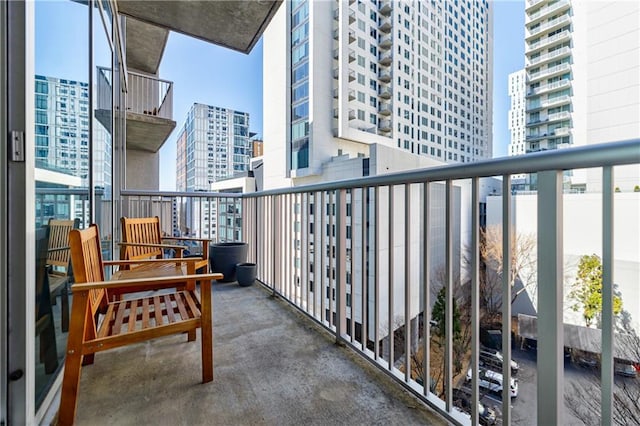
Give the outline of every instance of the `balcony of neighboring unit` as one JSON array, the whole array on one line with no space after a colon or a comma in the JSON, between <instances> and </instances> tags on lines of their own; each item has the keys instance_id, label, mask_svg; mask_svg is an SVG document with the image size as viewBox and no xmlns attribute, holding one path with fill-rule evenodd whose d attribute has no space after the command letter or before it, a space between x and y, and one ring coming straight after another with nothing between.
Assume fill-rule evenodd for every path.
<instances>
[{"instance_id":1,"label":"balcony of neighboring unit","mask_svg":"<svg viewBox=\"0 0 640 426\"><path fill-rule=\"evenodd\" d=\"M557 60L569 55L570 53L570 47L566 46L559 49L554 50L544 54L534 57L528 58L527 65L529 67L536 65L541 65L545 63L553 60Z\"/></svg>"},{"instance_id":2,"label":"balcony of neighboring unit","mask_svg":"<svg viewBox=\"0 0 640 426\"><path fill-rule=\"evenodd\" d=\"M381 32L386 33L390 33L390 32L392 28L392 22L390 18L388 17L381 17L379 20L379 26L378 28Z\"/></svg>"},{"instance_id":3,"label":"balcony of neighboring unit","mask_svg":"<svg viewBox=\"0 0 640 426\"><path fill-rule=\"evenodd\" d=\"M525 15L525 24L527 25L534 24L540 21L546 16L562 11L569 9L571 5L569 0L561 0L555 3L541 8L535 12Z\"/></svg>"},{"instance_id":4,"label":"balcony of neighboring unit","mask_svg":"<svg viewBox=\"0 0 640 426\"><path fill-rule=\"evenodd\" d=\"M527 0L525 6L526 10L529 11L530 9L535 7L541 4L542 3L548 1L546 0Z\"/></svg>"},{"instance_id":5,"label":"balcony of neighboring unit","mask_svg":"<svg viewBox=\"0 0 640 426\"><path fill-rule=\"evenodd\" d=\"M566 104L570 102L570 97L567 95L563 95L561 96L556 96L552 98L548 98L542 100L538 98L536 99L532 99L528 102L526 107L527 111L533 111L545 108L553 107L562 105Z\"/></svg>"},{"instance_id":6,"label":"balcony of neighboring unit","mask_svg":"<svg viewBox=\"0 0 640 426\"><path fill-rule=\"evenodd\" d=\"M383 119L385 120L379 120L378 123L378 130L382 132L389 132L391 131L391 127L392 125L391 120L387 119Z\"/></svg>"},{"instance_id":7,"label":"balcony of neighboring unit","mask_svg":"<svg viewBox=\"0 0 640 426\"><path fill-rule=\"evenodd\" d=\"M390 116L392 113L392 107L390 103L386 102L379 102L378 109L378 113L381 115L386 116Z\"/></svg>"},{"instance_id":8,"label":"balcony of neighboring unit","mask_svg":"<svg viewBox=\"0 0 640 426\"><path fill-rule=\"evenodd\" d=\"M547 122L553 122L567 120L569 119L571 115L569 111L560 111L562 112L553 113L548 115L547 118Z\"/></svg>"},{"instance_id":9,"label":"balcony of neighboring unit","mask_svg":"<svg viewBox=\"0 0 640 426\"><path fill-rule=\"evenodd\" d=\"M570 23L571 19L569 15L564 15L543 23L533 28L525 28L525 37L527 40L532 38L538 35L544 31L552 31L557 28L563 25Z\"/></svg>"},{"instance_id":10,"label":"balcony of neighboring unit","mask_svg":"<svg viewBox=\"0 0 640 426\"><path fill-rule=\"evenodd\" d=\"M349 109L348 112L348 118L349 120L353 120L356 119L356 114L355 110L351 109ZM339 108L334 108L333 111L333 117L336 119L340 118L339 117Z\"/></svg>"},{"instance_id":11,"label":"balcony of neighboring unit","mask_svg":"<svg viewBox=\"0 0 640 426\"><path fill-rule=\"evenodd\" d=\"M356 41L357 38L355 32L356 31L350 30L348 32L348 40L349 44L350 44Z\"/></svg>"},{"instance_id":12,"label":"balcony of neighboring unit","mask_svg":"<svg viewBox=\"0 0 640 426\"><path fill-rule=\"evenodd\" d=\"M354 49L349 49L348 52L348 61L350 62L354 62L356 59L356 54Z\"/></svg>"},{"instance_id":13,"label":"balcony of neighboring unit","mask_svg":"<svg viewBox=\"0 0 640 426\"><path fill-rule=\"evenodd\" d=\"M386 66L390 66L392 62L392 55L391 51L386 51L388 52L381 52L379 55L379 64L386 67Z\"/></svg>"},{"instance_id":14,"label":"balcony of neighboring unit","mask_svg":"<svg viewBox=\"0 0 640 426\"><path fill-rule=\"evenodd\" d=\"M380 0L378 4L379 4L379 13L384 16L390 16L391 13L393 9L392 1L390 0Z\"/></svg>"},{"instance_id":15,"label":"balcony of neighboring unit","mask_svg":"<svg viewBox=\"0 0 640 426\"><path fill-rule=\"evenodd\" d=\"M389 70L381 69L380 71L379 69L379 74L378 76L379 80L383 82L387 82L387 83L391 81L391 73Z\"/></svg>"},{"instance_id":16,"label":"balcony of neighboring unit","mask_svg":"<svg viewBox=\"0 0 640 426\"><path fill-rule=\"evenodd\" d=\"M126 141L127 149L132 149L153 152L157 152L162 146L177 124L173 119L173 82L130 72L128 72L128 90L126 100L127 109L126 116ZM111 129L112 112L111 93L112 73L110 69L98 67L97 87L98 91L97 101L96 118L106 129Z\"/></svg>"},{"instance_id":17,"label":"balcony of neighboring unit","mask_svg":"<svg viewBox=\"0 0 640 426\"><path fill-rule=\"evenodd\" d=\"M558 33L548 37L546 37L534 42L528 43L526 47L526 54L528 55L532 54L541 49L546 48L548 49L553 47L558 44L562 43L571 39L571 30L565 30Z\"/></svg>"},{"instance_id":18,"label":"balcony of neighboring unit","mask_svg":"<svg viewBox=\"0 0 640 426\"><path fill-rule=\"evenodd\" d=\"M355 11L348 9L347 15L348 13L348 19L350 25L356 21ZM335 20L339 20L340 14L340 9L338 8L337 7L334 11L334 15L333 15Z\"/></svg>"},{"instance_id":19,"label":"balcony of neighboring unit","mask_svg":"<svg viewBox=\"0 0 640 426\"><path fill-rule=\"evenodd\" d=\"M539 86L534 88L530 88L526 96L531 96L548 92L554 90L571 86L571 81L567 79L557 81Z\"/></svg>"},{"instance_id":20,"label":"balcony of neighboring unit","mask_svg":"<svg viewBox=\"0 0 640 426\"><path fill-rule=\"evenodd\" d=\"M346 92L348 92L348 100L350 101L355 99L356 97L356 93L355 89L350 89ZM339 89L337 88L336 87L333 91L333 96L335 99L339 99Z\"/></svg>"},{"instance_id":21,"label":"balcony of neighboring unit","mask_svg":"<svg viewBox=\"0 0 640 426\"><path fill-rule=\"evenodd\" d=\"M348 77L348 81L354 81L356 78L356 74L355 70L349 70L347 75ZM340 73L341 68L334 68L333 75L334 79L339 79L341 71Z\"/></svg>"},{"instance_id":22,"label":"balcony of neighboring unit","mask_svg":"<svg viewBox=\"0 0 640 426\"><path fill-rule=\"evenodd\" d=\"M547 78L566 72L570 71L571 67L570 63L564 63L555 66L544 69L534 73L530 73L528 77L530 82L535 82L533 81L539 80L543 78Z\"/></svg>"},{"instance_id":23,"label":"balcony of neighboring unit","mask_svg":"<svg viewBox=\"0 0 640 426\"><path fill-rule=\"evenodd\" d=\"M392 38L391 34L387 34L382 36L381 36L379 40L379 47L386 50L390 49L392 46Z\"/></svg>"},{"instance_id":24,"label":"balcony of neighboring unit","mask_svg":"<svg viewBox=\"0 0 640 426\"><path fill-rule=\"evenodd\" d=\"M379 86L378 93L380 98L385 99L390 99L392 95L392 91L390 86L386 84L380 84Z\"/></svg>"}]
</instances>

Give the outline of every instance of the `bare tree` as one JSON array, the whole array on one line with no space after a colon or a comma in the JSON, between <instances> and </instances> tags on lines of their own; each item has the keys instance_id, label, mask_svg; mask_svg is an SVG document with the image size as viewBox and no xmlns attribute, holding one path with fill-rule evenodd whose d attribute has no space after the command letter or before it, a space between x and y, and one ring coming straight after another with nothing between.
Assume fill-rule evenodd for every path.
<instances>
[{"instance_id":1,"label":"bare tree","mask_svg":"<svg viewBox=\"0 0 640 426\"><path fill-rule=\"evenodd\" d=\"M484 318L492 318L500 314L502 305L503 252L502 229L501 225L490 225L480 230L479 245L480 266L479 270L480 304L484 314ZM513 292L510 303L514 302L519 295L526 291L532 294L536 292L536 269L537 265L536 240L534 234L524 233L518 233L513 230L511 237L511 266L507 274L512 288L518 279L524 285L520 290ZM471 264L468 248L462 260L468 269Z\"/></svg>"},{"instance_id":2,"label":"bare tree","mask_svg":"<svg viewBox=\"0 0 640 426\"><path fill-rule=\"evenodd\" d=\"M594 373L581 380L568 382L564 397L566 406L572 414L586 425L600 425L600 418L597 414L601 411L601 387L599 371L594 369ZM613 391L613 411L612 415L614 424L621 425L631 425L640 426L640 384L637 378L628 380L616 380ZM624 335L624 340L617 343L618 347L625 346L627 356L636 360L640 360L640 338L635 334Z\"/></svg>"}]
</instances>

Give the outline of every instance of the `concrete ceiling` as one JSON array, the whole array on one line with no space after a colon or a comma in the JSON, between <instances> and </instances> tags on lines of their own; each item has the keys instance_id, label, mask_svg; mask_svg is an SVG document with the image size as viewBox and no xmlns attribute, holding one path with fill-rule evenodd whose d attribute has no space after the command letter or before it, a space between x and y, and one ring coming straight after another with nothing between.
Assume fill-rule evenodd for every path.
<instances>
[{"instance_id":1,"label":"concrete ceiling","mask_svg":"<svg viewBox=\"0 0 640 426\"><path fill-rule=\"evenodd\" d=\"M163 28L130 18L126 18L126 49L127 67L136 70L156 75L161 61L168 37L169 31Z\"/></svg>"},{"instance_id":2,"label":"concrete ceiling","mask_svg":"<svg viewBox=\"0 0 640 426\"><path fill-rule=\"evenodd\" d=\"M163 52L168 29L245 53L249 53L260 37L283 0L139 0L117 0L118 13L157 27L159 31L152 31L137 40L133 32L129 32L132 20L127 19L127 63L129 67L145 70L137 67L132 63L129 46L130 43L139 43L141 47L150 47L145 42L145 37L152 37L156 42L164 36L164 44L153 47ZM147 30L138 23L133 23L132 31Z\"/></svg>"}]
</instances>

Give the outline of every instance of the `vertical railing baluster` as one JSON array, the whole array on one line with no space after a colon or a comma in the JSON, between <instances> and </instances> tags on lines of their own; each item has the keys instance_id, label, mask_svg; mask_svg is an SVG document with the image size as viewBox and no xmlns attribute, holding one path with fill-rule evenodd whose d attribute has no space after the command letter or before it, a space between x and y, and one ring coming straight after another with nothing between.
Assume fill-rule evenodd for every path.
<instances>
[{"instance_id":1,"label":"vertical railing baluster","mask_svg":"<svg viewBox=\"0 0 640 426\"><path fill-rule=\"evenodd\" d=\"M379 352L380 332L379 334L380 326L380 305L379 307L380 301L380 262L381 258L379 253L380 247L380 239L379 235L381 223L379 211L380 206L379 202L380 190L380 186L375 186L374 202L374 206L373 210L375 215L374 246L373 250L375 263L374 290L374 359L378 360L380 355Z\"/></svg>"},{"instance_id":2,"label":"vertical railing baluster","mask_svg":"<svg viewBox=\"0 0 640 426\"><path fill-rule=\"evenodd\" d=\"M445 183L445 198L446 202L445 209L445 242L446 258L445 303L445 343L444 366L444 382L443 380L446 411L452 411L452 360L453 338L453 261L453 219L452 217L454 209L453 204L453 181L448 179Z\"/></svg>"},{"instance_id":3,"label":"vertical railing baluster","mask_svg":"<svg viewBox=\"0 0 640 426\"><path fill-rule=\"evenodd\" d=\"M563 216L562 171L551 170L538 172L538 192L537 209L538 231L537 267L538 289L538 318L537 329L544 332L538 332L537 369L538 380L537 387L538 406L537 411L537 423L543 425L556 425L563 424L563 390L564 374L563 349L564 344L563 333L563 270L562 266L563 254Z\"/></svg>"},{"instance_id":4,"label":"vertical railing baluster","mask_svg":"<svg viewBox=\"0 0 640 426\"><path fill-rule=\"evenodd\" d=\"M325 296L324 279L325 275L330 275L330 268L327 269L325 251L325 244L328 239L328 233L325 229L325 225L327 221L325 217L326 209L325 205L326 203L326 195L325 190L321 192L320 216L321 220L320 233L320 246L316 248L320 256L320 281L319 285L320 307L321 323L325 324ZM324 272L326 268L328 272Z\"/></svg>"},{"instance_id":5,"label":"vertical railing baluster","mask_svg":"<svg viewBox=\"0 0 640 426\"><path fill-rule=\"evenodd\" d=\"M430 230L430 222L429 217L431 201L430 196L431 194L429 182L424 182L423 185L422 219L423 225L423 234L422 238L423 242L422 274L423 304L423 343L422 347L423 357L423 392L425 396L429 394L431 382L430 367L430 282L430 251L429 244L431 235Z\"/></svg>"},{"instance_id":6,"label":"vertical railing baluster","mask_svg":"<svg viewBox=\"0 0 640 426\"><path fill-rule=\"evenodd\" d=\"M395 187L391 184L388 188L388 349L388 366L389 370L393 370L394 346L394 276L394 206L394 195Z\"/></svg>"},{"instance_id":7,"label":"vertical railing baluster","mask_svg":"<svg viewBox=\"0 0 640 426\"><path fill-rule=\"evenodd\" d=\"M510 425L511 417L511 399L510 395L511 391L510 385L511 381L511 368L510 364L511 356L511 296L512 290L511 285L512 263L512 244L515 244L515 230L512 229L511 206L511 175L504 175L502 184L502 216L503 220L502 225L502 314L502 354L503 358L502 373L503 379L502 404L503 422Z\"/></svg>"},{"instance_id":8,"label":"vertical railing baluster","mask_svg":"<svg viewBox=\"0 0 640 426\"><path fill-rule=\"evenodd\" d=\"M408 382L411 377L412 360L411 359L411 296L411 252L410 248L411 240L411 211L410 192L411 188L411 184L404 184L404 202L405 214L404 219L405 223L404 241L405 245L404 250L404 292L405 324L405 381Z\"/></svg>"},{"instance_id":9,"label":"vertical railing baluster","mask_svg":"<svg viewBox=\"0 0 640 426\"><path fill-rule=\"evenodd\" d=\"M470 272L471 284L471 362L472 374L471 389L472 393L471 408L471 421L474 426L479 424L478 411L478 404L479 398L478 385L479 373L478 369L479 359L479 318L480 314L479 307L479 229L480 225L479 220L479 179L475 176L471 181L471 191L472 195L471 206L471 268Z\"/></svg>"},{"instance_id":10,"label":"vertical railing baluster","mask_svg":"<svg viewBox=\"0 0 640 426\"><path fill-rule=\"evenodd\" d=\"M613 285L614 234L613 213L614 209L613 188L613 170L611 166L603 167L602 218L602 327L601 392L601 425L613 425L613 411L614 337L614 323L613 312L614 306L613 302L614 298Z\"/></svg>"},{"instance_id":11,"label":"vertical railing baluster","mask_svg":"<svg viewBox=\"0 0 640 426\"><path fill-rule=\"evenodd\" d=\"M346 189L336 190L336 231L336 276L335 285L336 299L335 303L336 315L336 342L339 343L344 340L344 336L346 333L346 305L345 301L346 297L346 200Z\"/></svg>"},{"instance_id":12,"label":"vertical railing baluster","mask_svg":"<svg viewBox=\"0 0 640 426\"><path fill-rule=\"evenodd\" d=\"M335 269L334 265L335 235L335 198L336 190L329 191L329 234L328 238L329 244L328 243L329 250L328 254L329 274L328 284L329 292L329 298L328 302L329 310L329 323L330 327L335 327L335 301L334 297L335 285Z\"/></svg>"},{"instance_id":13,"label":"vertical railing baluster","mask_svg":"<svg viewBox=\"0 0 640 426\"><path fill-rule=\"evenodd\" d=\"M361 269L361 294L362 298L361 319L361 338L362 350L366 353L368 337L368 272L367 263L368 255L367 244L368 240L367 236L368 228L367 202L369 193L369 189L365 187L362 190L361 214L362 226L361 244L362 248ZM355 256L352 242L352 256ZM352 282L355 280L352 272ZM354 304L352 301L352 307Z\"/></svg>"},{"instance_id":14,"label":"vertical railing baluster","mask_svg":"<svg viewBox=\"0 0 640 426\"><path fill-rule=\"evenodd\" d=\"M355 207L357 188L350 189L350 197L349 201L350 205L350 215L348 218L351 228L351 234L349 240L349 250L350 254L349 258L350 276L350 304L349 308L350 322L350 328L349 332L350 336L350 340L352 344L355 342L355 324L356 320L355 313L355 285L356 280L355 267L355 254L354 249L355 245L354 242L356 238L355 231L356 230L355 223L356 212Z\"/></svg>"}]
</instances>

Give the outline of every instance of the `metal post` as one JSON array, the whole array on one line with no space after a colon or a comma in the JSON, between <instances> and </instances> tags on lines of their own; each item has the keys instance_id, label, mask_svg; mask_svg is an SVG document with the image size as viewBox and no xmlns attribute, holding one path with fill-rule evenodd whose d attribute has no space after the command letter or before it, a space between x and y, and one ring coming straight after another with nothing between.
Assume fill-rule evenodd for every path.
<instances>
[{"instance_id":1,"label":"metal post","mask_svg":"<svg viewBox=\"0 0 640 426\"><path fill-rule=\"evenodd\" d=\"M446 270L445 293L445 341L444 368L445 405L447 411L452 411L452 360L453 338L453 283L452 270L453 266L452 262L453 254L453 226L452 222L453 206L453 184L452 180L447 180L445 184L446 216L445 232L446 238Z\"/></svg>"},{"instance_id":2,"label":"metal post","mask_svg":"<svg viewBox=\"0 0 640 426\"><path fill-rule=\"evenodd\" d=\"M510 424L511 418L511 407L510 388L511 370L510 366L511 354L511 292L512 246L514 232L512 232L511 205L511 179L510 175L503 175L502 200L502 247L503 251L502 255L503 259L502 274L502 350L503 360L502 371L503 379L502 402L502 416L504 424Z\"/></svg>"},{"instance_id":3,"label":"metal post","mask_svg":"<svg viewBox=\"0 0 640 426\"><path fill-rule=\"evenodd\" d=\"M336 343L341 343L344 339L346 332L346 317L345 313L346 309L346 213L346 189L336 190L336 205L337 209L336 216L336 303Z\"/></svg>"},{"instance_id":4,"label":"metal post","mask_svg":"<svg viewBox=\"0 0 640 426\"><path fill-rule=\"evenodd\" d=\"M538 337L537 366L538 380L537 395L538 401L537 420L538 424L558 425L563 423L562 413L564 405L563 400L563 314L562 310L563 296L562 262L563 256L562 222L563 218L562 187L562 172L553 170L538 172L538 264L537 268L538 282L538 300L544 303L538 303Z\"/></svg>"},{"instance_id":5,"label":"metal post","mask_svg":"<svg viewBox=\"0 0 640 426\"><path fill-rule=\"evenodd\" d=\"M394 206L394 193L395 187L391 184L388 188L388 272L388 339L389 353L388 366L389 370L393 370L394 348L394 284Z\"/></svg>"},{"instance_id":6,"label":"metal post","mask_svg":"<svg viewBox=\"0 0 640 426\"><path fill-rule=\"evenodd\" d=\"M429 218L430 202L430 186L429 182L423 182L423 201L422 206L423 236L422 271L423 311L423 343L422 347L423 357L423 391L424 395L428 395L430 391L430 384L431 380L430 371L430 296L430 287L429 283L430 273L430 251L429 247L430 235L430 222Z\"/></svg>"},{"instance_id":7,"label":"metal post","mask_svg":"<svg viewBox=\"0 0 640 426\"><path fill-rule=\"evenodd\" d=\"M479 306L479 222L479 179L475 177L471 180L472 201L471 210L472 214L471 233L471 268L470 272L471 284L471 358L472 378L471 387L472 391L471 412L472 425L479 425L478 412L478 402L479 398L478 385L479 373L478 369L479 359L479 317L480 313Z\"/></svg>"},{"instance_id":8,"label":"metal post","mask_svg":"<svg viewBox=\"0 0 640 426\"><path fill-rule=\"evenodd\" d=\"M410 196L411 184L405 184L404 189L405 212L404 223L405 231L404 240L405 244L404 251L404 285L405 319L405 381L408 382L411 377L411 311L411 256L410 245L411 227Z\"/></svg>"},{"instance_id":9,"label":"metal post","mask_svg":"<svg viewBox=\"0 0 640 426\"><path fill-rule=\"evenodd\" d=\"M613 192L613 170L611 166L603 167L603 217L602 252L603 256L602 263L602 347L601 374L601 425L613 425L613 388L614 362L613 358L614 342L614 335L613 300L614 296L613 287L613 243L614 235L613 212L614 205Z\"/></svg>"},{"instance_id":10,"label":"metal post","mask_svg":"<svg viewBox=\"0 0 640 426\"><path fill-rule=\"evenodd\" d=\"M380 275L379 270L380 256L379 252L380 248L379 232L381 224L379 210L380 186L375 186L374 203L373 209L375 217L374 242L374 249L373 249L375 265L374 284L374 359L378 361L379 355L379 344L380 340L379 331L379 309L380 299L379 295L380 283Z\"/></svg>"},{"instance_id":11,"label":"metal post","mask_svg":"<svg viewBox=\"0 0 640 426\"><path fill-rule=\"evenodd\" d=\"M368 333L367 327L368 319L368 278L367 259L369 255L367 248L367 233L368 227L367 202L369 190L367 187L362 188L362 196L361 211L362 229L361 242L362 247L361 270L361 294L362 298L361 319L361 340L363 353L367 347ZM352 247L352 256L355 256L355 251Z\"/></svg>"}]
</instances>

